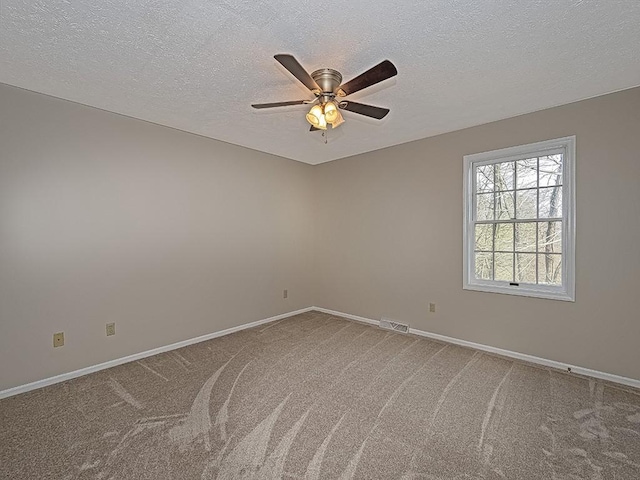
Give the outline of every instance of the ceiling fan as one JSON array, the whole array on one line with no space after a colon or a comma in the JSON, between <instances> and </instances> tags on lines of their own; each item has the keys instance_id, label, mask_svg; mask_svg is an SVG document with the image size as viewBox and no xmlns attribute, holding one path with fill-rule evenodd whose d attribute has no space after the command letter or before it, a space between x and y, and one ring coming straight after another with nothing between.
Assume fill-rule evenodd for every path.
<instances>
[{"instance_id":1,"label":"ceiling fan","mask_svg":"<svg viewBox=\"0 0 640 480\"><path fill-rule=\"evenodd\" d=\"M342 75L336 70L325 68L314 71L310 75L292 55L286 54L278 54L273 57L313 93L315 98L311 100L298 100L272 103L252 104L253 108L260 109L305 104L314 105L305 117L311 125L310 131L321 130L326 130L329 124L334 129L345 121L338 109L341 109L380 120L390 113L388 109L342 99L349 95L397 75L397 69L389 60L385 60L346 83L342 84Z\"/></svg>"}]
</instances>

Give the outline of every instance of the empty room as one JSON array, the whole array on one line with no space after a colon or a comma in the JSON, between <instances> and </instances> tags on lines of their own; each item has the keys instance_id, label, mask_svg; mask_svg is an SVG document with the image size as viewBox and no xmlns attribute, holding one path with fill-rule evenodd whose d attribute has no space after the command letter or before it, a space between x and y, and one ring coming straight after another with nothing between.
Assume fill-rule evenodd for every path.
<instances>
[{"instance_id":1,"label":"empty room","mask_svg":"<svg viewBox=\"0 0 640 480\"><path fill-rule=\"evenodd\" d=\"M640 478L640 273L640 2L633 0L354 2L169 0L89 2L0 0L0 478L13 479L236 479L615 480Z\"/></svg>"}]
</instances>

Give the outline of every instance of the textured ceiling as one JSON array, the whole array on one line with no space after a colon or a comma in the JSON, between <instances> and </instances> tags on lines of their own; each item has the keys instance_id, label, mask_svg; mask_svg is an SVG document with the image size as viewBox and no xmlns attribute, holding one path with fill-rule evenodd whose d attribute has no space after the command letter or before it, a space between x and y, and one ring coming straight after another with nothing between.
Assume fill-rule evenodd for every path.
<instances>
[{"instance_id":1,"label":"textured ceiling","mask_svg":"<svg viewBox=\"0 0 640 480\"><path fill-rule=\"evenodd\" d=\"M512 0L508 1L452 0L389 2L366 0L312 2L304 0L139 0L36 0L32 1L0 0L0 82L6 83L308 163L315 164L640 85L640 0ZM258 111L249 107L253 103L311 98L310 93L273 59L274 53L292 53L309 72L324 67L339 69L346 81L386 58L397 66L398 76L347 98L392 109L383 121L374 121L345 111L346 124L329 133L327 145L319 132L309 133L304 116L308 107L300 106Z\"/></svg>"}]
</instances>

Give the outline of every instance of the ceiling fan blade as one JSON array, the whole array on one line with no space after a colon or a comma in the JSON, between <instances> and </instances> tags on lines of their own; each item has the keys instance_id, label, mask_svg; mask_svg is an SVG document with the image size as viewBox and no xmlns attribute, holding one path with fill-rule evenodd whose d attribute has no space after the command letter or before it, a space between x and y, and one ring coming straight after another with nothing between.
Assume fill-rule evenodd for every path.
<instances>
[{"instance_id":1,"label":"ceiling fan blade","mask_svg":"<svg viewBox=\"0 0 640 480\"><path fill-rule=\"evenodd\" d=\"M389 109L355 102L351 101L341 101L339 105L340 108L349 111L370 117L374 118L379 120L383 118L389 113Z\"/></svg>"},{"instance_id":2,"label":"ceiling fan blade","mask_svg":"<svg viewBox=\"0 0 640 480\"><path fill-rule=\"evenodd\" d=\"M254 108L259 109L278 107L303 104L308 103L310 102L306 100L298 100L294 101L276 102L272 103L254 104L250 105Z\"/></svg>"},{"instance_id":3,"label":"ceiling fan blade","mask_svg":"<svg viewBox=\"0 0 640 480\"><path fill-rule=\"evenodd\" d=\"M393 63L388 60L385 60L365 72L339 87L336 91L337 94L341 96L346 96L378 83L382 81L397 75L397 70Z\"/></svg>"},{"instance_id":4,"label":"ceiling fan blade","mask_svg":"<svg viewBox=\"0 0 640 480\"><path fill-rule=\"evenodd\" d=\"M320 88L309 74L292 55L286 54L278 54L273 57L281 64L295 77L311 91L320 91Z\"/></svg>"},{"instance_id":5,"label":"ceiling fan blade","mask_svg":"<svg viewBox=\"0 0 640 480\"><path fill-rule=\"evenodd\" d=\"M311 125L310 128L309 132L310 131L311 132L316 131L320 131L321 129L314 127L316 126Z\"/></svg>"}]
</instances>

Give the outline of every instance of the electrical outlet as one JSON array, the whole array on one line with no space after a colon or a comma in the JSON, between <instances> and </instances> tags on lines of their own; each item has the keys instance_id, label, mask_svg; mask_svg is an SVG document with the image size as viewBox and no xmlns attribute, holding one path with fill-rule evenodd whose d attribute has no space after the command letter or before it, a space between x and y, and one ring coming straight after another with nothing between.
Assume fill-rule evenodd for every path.
<instances>
[{"instance_id":1,"label":"electrical outlet","mask_svg":"<svg viewBox=\"0 0 640 480\"><path fill-rule=\"evenodd\" d=\"M284 290L283 291L283 297L284 299L288 298L288 290L286 289Z\"/></svg>"},{"instance_id":2,"label":"electrical outlet","mask_svg":"<svg viewBox=\"0 0 640 480\"><path fill-rule=\"evenodd\" d=\"M64 345L64 333L62 332L58 332L60 333L55 333L53 336L53 346L56 347L60 347Z\"/></svg>"},{"instance_id":3,"label":"electrical outlet","mask_svg":"<svg viewBox=\"0 0 640 480\"><path fill-rule=\"evenodd\" d=\"M107 323L106 326L106 335L109 336L115 335L116 332L115 327L115 323Z\"/></svg>"},{"instance_id":4,"label":"electrical outlet","mask_svg":"<svg viewBox=\"0 0 640 480\"><path fill-rule=\"evenodd\" d=\"M430 303L429 306L429 310L431 313L435 313L436 311L436 304L434 303Z\"/></svg>"}]
</instances>

